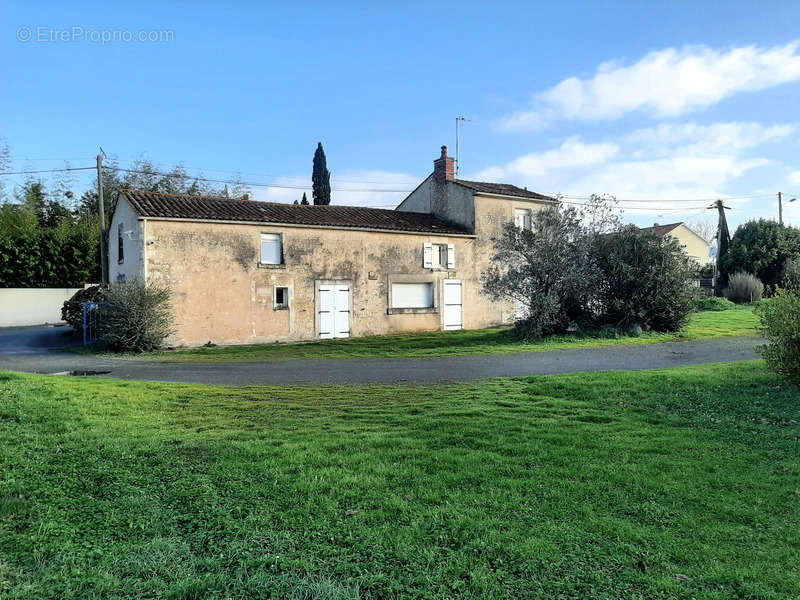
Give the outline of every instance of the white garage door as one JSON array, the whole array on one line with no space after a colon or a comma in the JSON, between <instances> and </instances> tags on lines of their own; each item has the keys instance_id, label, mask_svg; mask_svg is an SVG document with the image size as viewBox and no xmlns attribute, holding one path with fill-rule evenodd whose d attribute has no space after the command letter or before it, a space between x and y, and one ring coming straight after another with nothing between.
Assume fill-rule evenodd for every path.
<instances>
[{"instance_id":1,"label":"white garage door","mask_svg":"<svg viewBox=\"0 0 800 600\"><path fill-rule=\"evenodd\" d=\"M443 293L444 321L444 330L457 330L462 329L462 286L460 281L452 280L444 280Z\"/></svg>"},{"instance_id":2,"label":"white garage door","mask_svg":"<svg viewBox=\"0 0 800 600\"><path fill-rule=\"evenodd\" d=\"M320 337L325 339L336 338L346 338L350 336L350 284L319 284L319 304L318 308L319 314Z\"/></svg>"}]
</instances>

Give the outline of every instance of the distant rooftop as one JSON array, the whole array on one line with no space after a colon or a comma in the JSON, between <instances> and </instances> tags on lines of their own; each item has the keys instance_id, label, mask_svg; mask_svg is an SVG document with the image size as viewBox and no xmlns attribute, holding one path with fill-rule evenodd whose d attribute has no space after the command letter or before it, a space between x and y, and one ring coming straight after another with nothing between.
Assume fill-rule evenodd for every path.
<instances>
[{"instance_id":1,"label":"distant rooftop","mask_svg":"<svg viewBox=\"0 0 800 600\"><path fill-rule=\"evenodd\" d=\"M664 236L668 234L679 226L683 224L683 222L675 222L677 223L667 224L662 225L660 224L655 224L651 227L644 227L639 229L644 231L648 231L656 234L660 236Z\"/></svg>"}]
</instances>

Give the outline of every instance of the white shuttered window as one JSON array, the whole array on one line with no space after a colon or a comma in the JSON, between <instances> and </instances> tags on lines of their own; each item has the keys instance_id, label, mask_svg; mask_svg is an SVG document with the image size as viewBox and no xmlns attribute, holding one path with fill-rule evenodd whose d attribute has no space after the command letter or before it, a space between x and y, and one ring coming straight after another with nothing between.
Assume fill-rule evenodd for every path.
<instances>
[{"instance_id":1,"label":"white shuttered window","mask_svg":"<svg viewBox=\"0 0 800 600\"><path fill-rule=\"evenodd\" d=\"M455 248L454 244L441 244L423 243L423 267L430 269L451 269L455 268Z\"/></svg>"},{"instance_id":2,"label":"white shuttered window","mask_svg":"<svg viewBox=\"0 0 800 600\"><path fill-rule=\"evenodd\" d=\"M433 308L433 283L392 283L392 308Z\"/></svg>"},{"instance_id":3,"label":"white shuttered window","mask_svg":"<svg viewBox=\"0 0 800 600\"><path fill-rule=\"evenodd\" d=\"M261 234L261 264L282 264L282 238L281 234Z\"/></svg>"}]
</instances>

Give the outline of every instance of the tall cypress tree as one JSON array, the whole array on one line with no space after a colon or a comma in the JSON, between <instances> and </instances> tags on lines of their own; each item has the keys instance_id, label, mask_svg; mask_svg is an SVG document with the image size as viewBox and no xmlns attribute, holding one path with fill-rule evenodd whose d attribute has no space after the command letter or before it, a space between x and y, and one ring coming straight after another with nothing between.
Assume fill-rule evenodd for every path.
<instances>
[{"instance_id":1,"label":"tall cypress tree","mask_svg":"<svg viewBox=\"0 0 800 600\"><path fill-rule=\"evenodd\" d=\"M331 200L330 173L327 167L325 152L320 141L315 152L313 162L312 185L312 196L314 205L329 205Z\"/></svg>"},{"instance_id":2,"label":"tall cypress tree","mask_svg":"<svg viewBox=\"0 0 800 600\"><path fill-rule=\"evenodd\" d=\"M302 200L301 200L300 204L305 205L309 205L306 194L307 193L303 192Z\"/></svg>"}]
</instances>

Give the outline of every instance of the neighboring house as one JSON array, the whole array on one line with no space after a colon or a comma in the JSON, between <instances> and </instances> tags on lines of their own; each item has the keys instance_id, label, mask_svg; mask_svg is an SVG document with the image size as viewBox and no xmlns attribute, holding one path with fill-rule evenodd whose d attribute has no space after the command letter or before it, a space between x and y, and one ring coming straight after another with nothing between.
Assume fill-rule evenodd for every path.
<instances>
[{"instance_id":1,"label":"neighboring house","mask_svg":"<svg viewBox=\"0 0 800 600\"><path fill-rule=\"evenodd\" d=\"M703 266L711 262L710 252L711 248L710 244L701 236L682 222L663 225L656 223L652 227L642 228L645 231L649 231L661 236L668 236L676 239L680 242L688 256Z\"/></svg>"},{"instance_id":2,"label":"neighboring house","mask_svg":"<svg viewBox=\"0 0 800 600\"><path fill-rule=\"evenodd\" d=\"M481 275L489 265L493 251L491 238L499 233L504 223L514 220L521 226L530 226L531 213L556 200L510 185L455 180L452 160L443 146L441 157L434 161L434 172L394 210L357 207L282 204L122 190L109 229L109 269L111 281L139 279L170 285L177 330L171 344L182 345L249 343L376 335L404 332L483 328L512 322L514 315L513 303L494 302L481 293Z\"/></svg>"}]
</instances>

